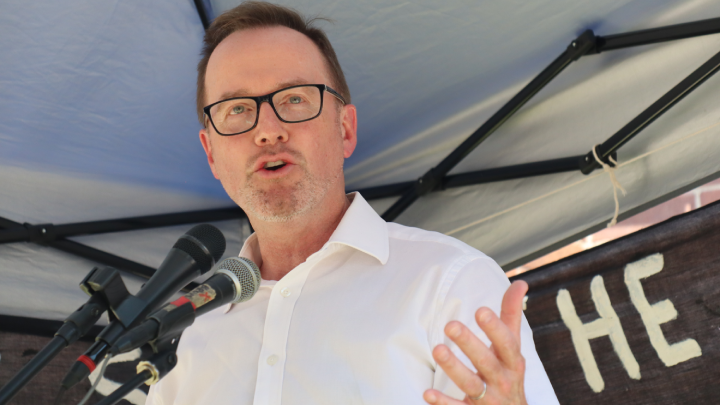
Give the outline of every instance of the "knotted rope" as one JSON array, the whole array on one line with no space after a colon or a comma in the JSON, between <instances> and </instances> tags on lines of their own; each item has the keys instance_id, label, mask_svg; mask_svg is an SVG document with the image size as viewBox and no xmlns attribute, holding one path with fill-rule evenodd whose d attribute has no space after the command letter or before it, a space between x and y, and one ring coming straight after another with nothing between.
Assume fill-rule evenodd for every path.
<instances>
[{"instance_id":1,"label":"knotted rope","mask_svg":"<svg viewBox=\"0 0 720 405\"><path fill-rule=\"evenodd\" d=\"M598 145L595 145L592 150L595 159L602 167L604 171L608 173L613 187L613 191L615 206L615 210L614 215L612 219L607 225L608 228L616 224L619 213L619 203L617 191L618 189L622 191L623 195L626 195L626 191L620 184L617 179L615 175L615 171L616 167L612 167L600 159L596 151ZM618 164L610 155L608 158L613 164L613 165L617 166Z\"/></svg>"}]
</instances>

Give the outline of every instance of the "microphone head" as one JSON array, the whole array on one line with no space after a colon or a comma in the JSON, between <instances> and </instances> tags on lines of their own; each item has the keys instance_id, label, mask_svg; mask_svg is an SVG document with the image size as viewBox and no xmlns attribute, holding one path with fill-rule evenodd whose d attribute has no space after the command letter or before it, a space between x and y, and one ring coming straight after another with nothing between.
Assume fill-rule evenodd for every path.
<instances>
[{"instance_id":1,"label":"microphone head","mask_svg":"<svg viewBox=\"0 0 720 405\"><path fill-rule=\"evenodd\" d=\"M228 275L234 282L236 286L236 292L235 299L231 302L235 304L249 300L257 291L259 287L261 279L260 271L256 264L247 258L239 257L231 257L226 259L218 265L218 269L215 273L222 273Z\"/></svg>"},{"instance_id":2,"label":"microphone head","mask_svg":"<svg viewBox=\"0 0 720 405\"><path fill-rule=\"evenodd\" d=\"M173 247L183 251L193 258L198 265L202 274L206 273L222 256L226 247L226 241L221 231L212 225L206 224L201 224L195 226L182 236L178 240Z\"/></svg>"}]
</instances>

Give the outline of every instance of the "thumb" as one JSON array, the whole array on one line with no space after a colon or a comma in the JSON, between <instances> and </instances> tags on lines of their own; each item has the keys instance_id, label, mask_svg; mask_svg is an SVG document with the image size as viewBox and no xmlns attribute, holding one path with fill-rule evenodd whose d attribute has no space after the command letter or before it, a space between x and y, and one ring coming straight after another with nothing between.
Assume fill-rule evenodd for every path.
<instances>
[{"instance_id":1,"label":"thumb","mask_svg":"<svg viewBox=\"0 0 720 405\"><path fill-rule=\"evenodd\" d=\"M522 308L523 300L528 290L528 284L522 280L514 281L503 296L500 319L506 325L519 341L522 315Z\"/></svg>"}]
</instances>

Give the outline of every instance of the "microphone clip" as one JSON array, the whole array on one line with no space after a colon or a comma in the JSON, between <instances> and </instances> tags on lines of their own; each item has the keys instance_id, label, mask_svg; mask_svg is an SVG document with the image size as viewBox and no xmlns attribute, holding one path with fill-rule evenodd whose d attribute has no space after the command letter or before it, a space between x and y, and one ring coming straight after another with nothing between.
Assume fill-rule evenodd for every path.
<instances>
[{"instance_id":1,"label":"microphone clip","mask_svg":"<svg viewBox=\"0 0 720 405\"><path fill-rule=\"evenodd\" d=\"M111 267L94 267L85 277L80 284L80 289L90 296L87 302L66 318L62 326L55 335L63 338L68 345L73 343L88 332L106 310L115 308L130 295L118 271ZM111 311L110 316L113 316Z\"/></svg>"},{"instance_id":2,"label":"microphone clip","mask_svg":"<svg viewBox=\"0 0 720 405\"><path fill-rule=\"evenodd\" d=\"M90 296L100 296L107 306L110 311L108 314L111 321L116 319L123 323L123 318L127 318L117 311L121 306L129 297L133 297L128 291L120 275L120 272L114 268L107 266L102 267L96 267L84 278L80 284L80 289Z\"/></svg>"}]
</instances>

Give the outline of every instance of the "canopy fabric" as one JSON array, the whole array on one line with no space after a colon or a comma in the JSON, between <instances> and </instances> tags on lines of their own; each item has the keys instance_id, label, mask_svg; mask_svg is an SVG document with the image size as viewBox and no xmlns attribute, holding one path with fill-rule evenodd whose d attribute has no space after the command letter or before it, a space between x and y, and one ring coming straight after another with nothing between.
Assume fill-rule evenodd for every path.
<instances>
[{"instance_id":1,"label":"canopy fabric","mask_svg":"<svg viewBox=\"0 0 720 405\"><path fill-rule=\"evenodd\" d=\"M0 5L0 112L0 216L19 222L57 224L231 206L232 202L210 172L198 140L194 101L195 74L204 29L192 1L127 1L110 3L79 1L32 3L10 0ZM587 29L606 35L720 16L720 3L715 1L559 0L473 2L307 1L281 1L307 15L321 14L335 21L322 23L336 49L359 113L359 145L345 167L348 190L416 179L436 164ZM585 56L570 66L451 172L457 173L584 154L611 135L720 49L720 34ZM421 197L396 222L449 234L485 252L507 267L564 241L584 234L608 221L615 209L609 176L599 170L589 175L566 173L451 189ZM620 149L617 176L628 195L619 197L621 213L629 213L720 174L720 107L717 102L720 78L714 76ZM31 243L0 244L0 314L61 319L86 299L76 286L94 263ZM158 266L176 239L190 226L77 237L78 241L151 266ZM230 242L225 256L236 255L249 229L238 220L219 224ZM239 2L211 1L214 16ZM394 199L371 201L380 214ZM127 277L133 289L142 281Z\"/></svg>"}]
</instances>

